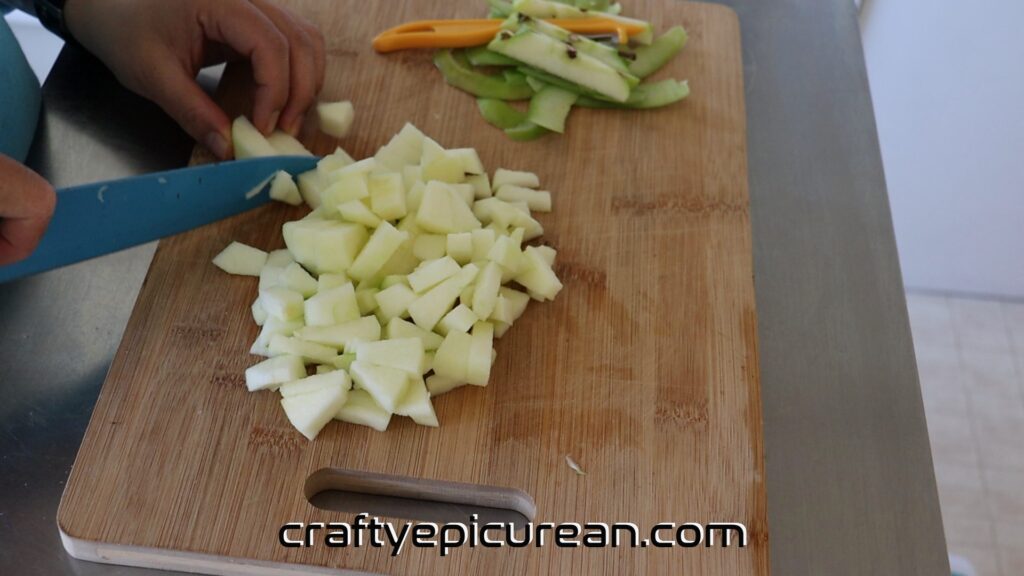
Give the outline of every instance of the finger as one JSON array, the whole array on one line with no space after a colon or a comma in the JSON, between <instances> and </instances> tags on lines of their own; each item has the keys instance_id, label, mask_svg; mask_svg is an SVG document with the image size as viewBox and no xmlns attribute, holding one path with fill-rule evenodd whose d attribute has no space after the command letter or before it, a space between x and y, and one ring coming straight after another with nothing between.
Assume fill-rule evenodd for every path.
<instances>
[{"instance_id":1,"label":"finger","mask_svg":"<svg viewBox=\"0 0 1024 576\"><path fill-rule=\"evenodd\" d=\"M20 164L5 156L0 155L0 265L8 264L24 259L35 249L43 235L49 222L56 204L56 196L52 187L48 182Z\"/></svg>"},{"instance_id":2,"label":"finger","mask_svg":"<svg viewBox=\"0 0 1024 576\"><path fill-rule=\"evenodd\" d=\"M232 154L230 131L230 120L220 107L205 93L182 63L168 55L168 57L155 59L155 64L150 67L140 90L144 96L152 100L158 105L198 142L205 146L220 159L230 158Z\"/></svg>"},{"instance_id":3,"label":"finger","mask_svg":"<svg viewBox=\"0 0 1024 576\"><path fill-rule=\"evenodd\" d=\"M290 86L289 59L289 45L287 39L266 15L250 2L238 0L234 1L203 3L204 8L200 15L200 22L207 39L225 44L251 62L256 89L254 97L253 120L256 127L266 134L272 132L288 100Z\"/></svg>"},{"instance_id":4,"label":"finger","mask_svg":"<svg viewBox=\"0 0 1024 576\"><path fill-rule=\"evenodd\" d=\"M316 62L316 49L314 41L295 15L270 2L263 0L251 0L254 5L262 11L289 41L289 67L290 77L289 98L278 123L284 130L294 135L298 133L306 110L315 102L318 80Z\"/></svg>"},{"instance_id":5,"label":"finger","mask_svg":"<svg viewBox=\"0 0 1024 576\"><path fill-rule=\"evenodd\" d=\"M316 74L317 78L316 93L319 94L323 87L325 79L326 61L326 49L324 37L318 27L305 21L304 25L308 33L314 42L316 66Z\"/></svg>"}]
</instances>

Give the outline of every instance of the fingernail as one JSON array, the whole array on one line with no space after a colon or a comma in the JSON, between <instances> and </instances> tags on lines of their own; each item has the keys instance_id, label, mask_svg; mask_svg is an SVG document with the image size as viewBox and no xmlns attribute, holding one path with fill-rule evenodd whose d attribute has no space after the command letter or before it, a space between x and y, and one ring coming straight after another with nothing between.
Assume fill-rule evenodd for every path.
<instances>
[{"instance_id":1,"label":"fingernail","mask_svg":"<svg viewBox=\"0 0 1024 576\"><path fill-rule=\"evenodd\" d=\"M268 130L265 132L268 134L272 133L276 129L280 115L280 111L276 111L271 114L269 124Z\"/></svg>"},{"instance_id":2,"label":"fingernail","mask_svg":"<svg viewBox=\"0 0 1024 576\"><path fill-rule=\"evenodd\" d=\"M297 138L299 134L304 123L304 117L300 115L294 120L290 124L287 131L290 135Z\"/></svg>"},{"instance_id":3,"label":"fingernail","mask_svg":"<svg viewBox=\"0 0 1024 576\"><path fill-rule=\"evenodd\" d=\"M230 147L228 142L225 137L218 132L210 132L204 140L205 146L216 156L221 159L227 158L230 154Z\"/></svg>"}]
</instances>

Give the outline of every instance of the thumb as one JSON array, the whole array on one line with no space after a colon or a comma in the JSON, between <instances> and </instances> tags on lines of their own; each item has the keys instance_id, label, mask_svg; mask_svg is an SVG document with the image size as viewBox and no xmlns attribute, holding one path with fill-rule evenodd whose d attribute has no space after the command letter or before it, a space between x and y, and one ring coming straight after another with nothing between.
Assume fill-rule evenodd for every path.
<instances>
[{"instance_id":1,"label":"thumb","mask_svg":"<svg viewBox=\"0 0 1024 576\"><path fill-rule=\"evenodd\" d=\"M0 265L16 262L29 256L41 239L54 210L56 202L56 195L49 183L34 172L4 155L0 155Z\"/></svg>"},{"instance_id":2,"label":"thumb","mask_svg":"<svg viewBox=\"0 0 1024 576\"><path fill-rule=\"evenodd\" d=\"M198 142L202 144L220 159L229 159L232 155L230 120L220 107L203 91L194 78L183 68L178 60L173 58L156 59L155 68L146 75L146 86L142 86L143 95L156 103Z\"/></svg>"}]
</instances>

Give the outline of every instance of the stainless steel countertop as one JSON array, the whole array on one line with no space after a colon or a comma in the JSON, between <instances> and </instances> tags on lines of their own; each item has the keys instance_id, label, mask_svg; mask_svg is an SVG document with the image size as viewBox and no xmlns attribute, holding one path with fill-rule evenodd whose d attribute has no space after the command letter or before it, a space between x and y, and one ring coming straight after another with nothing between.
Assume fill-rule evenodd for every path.
<instances>
[{"instance_id":1,"label":"stainless steel countertop","mask_svg":"<svg viewBox=\"0 0 1024 576\"><path fill-rule=\"evenodd\" d=\"M771 566L775 576L826 575L949 575L932 463L854 2L847 0L733 0L743 31L753 229L766 444ZM61 493L108 366L118 345L154 250L149 245L0 287L0 566L5 573L24 575L159 574L153 571L87 564L67 558L61 547L54 519ZM116 87L113 78L88 57L65 49L44 89L45 119L29 164L59 186L176 167L186 163L191 143L159 110Z\"/></svg>"}]
</instances>

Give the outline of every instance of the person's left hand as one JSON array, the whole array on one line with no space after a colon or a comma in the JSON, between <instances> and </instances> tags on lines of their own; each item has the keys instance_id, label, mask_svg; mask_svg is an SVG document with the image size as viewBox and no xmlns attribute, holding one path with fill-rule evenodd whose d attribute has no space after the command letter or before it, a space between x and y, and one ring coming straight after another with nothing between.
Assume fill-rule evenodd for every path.
<instances>
[{"instance_id":1,"label":"person's left hand","mask_svg":"<svg viewBox=\"0 0 1024 576\"><path fill-rule=\"evenodd\" d=\"M106 64L126 87L158 104L192 136L220 158L231 157L230 119L196 83L195 78L201 68L234 54L251 60L256 89L252 121L266 135L278 127L293 135L299 131L306 111L314 102L323 84L325 61L324 38L313 24L268 0L67 0L65 7L66 23L74 38Z\"/></svg>"}]
</instances>

